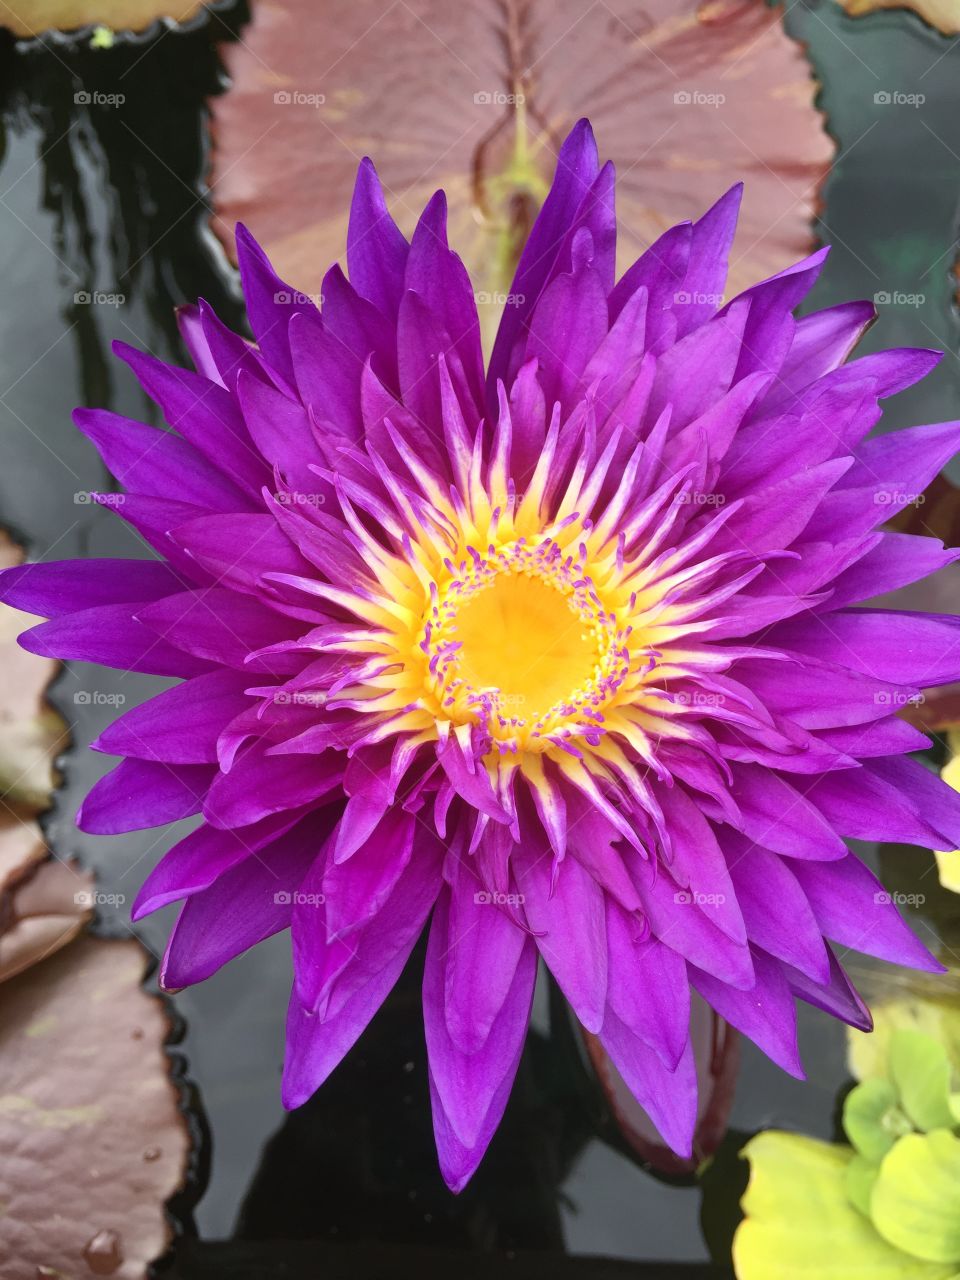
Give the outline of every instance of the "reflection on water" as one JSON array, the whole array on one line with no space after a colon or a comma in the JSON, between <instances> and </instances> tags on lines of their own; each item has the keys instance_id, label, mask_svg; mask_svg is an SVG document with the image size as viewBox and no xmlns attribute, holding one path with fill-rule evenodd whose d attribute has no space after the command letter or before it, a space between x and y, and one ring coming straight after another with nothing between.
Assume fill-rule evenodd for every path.
<instances>
[{"instance_id":1,"label":"reflection on water","mask_svg":"<svg viewBox=\"0 0 960 1280\"><path fill-rule=\"evenodd\" d=\"M282 1262L285 1275L383 1273L377 1243L404 1244L416 1274L449 1273L449 1258L414 1250L526 1249L676 1260L676 1275L704 1275L708 1251L696 1227L701 1197L696 1187L654 1183L617 1134L565 1020L545 1009L526 1052L506 1119L474 1184L456 1201L446 1193L436 1172L427 1101L416 960L356 1051L308 1106L285 1118L278 1103L282 1029L289 979L287 944L281 936L174 1001L185 1026L183 1049L209 1124L209 1182L195 1215L203 1241L179 1249L182 1276L261 1276ZM202 294L236 327L242 325L233 275L207 227L205 98L224 88L216 43L243 29L245 9L236 4L182 33L164 31L103 50L59 41L22 47L0 37L0 226L5 294L0 320L0 520L23 536L35 557L142 553L125 526L85 500L86 492L111 485L92 449L70 425L70 409L81 401L147 419L153 410L108 349L116 337L181 360L172 308ZM867 344L944 346L951 352L934 376L894 405L889 425L956 417L958 374L949 274L954 255L960 170L959 51L903 13L852 23L832 4L792 6L791 29L809 43L842 157L826 187L821 234L837 246L815 296L817 306L853 296L889 295ZM59 855L77 853L127 906L103 909L99 928L122 935L129 903L173 833L144 832L109 840L78 834L71 820L76 803L108 763L83 749L124 702L130 706L161 682L77 665L59 679L54 699L74 727L76 746L64 764L65 786L46 828ZM810 1080L799 1085L747 1045L732 1124L745 1135L768 1123L831 1137L834 1098L845 1077L843 1032L825 1018L803 1009L800 1032ZM921 854L892 850L883 865L899 890L929 869ZM927 98L922 110L876 103L876 93L912 90ZM669 1275L672 1270L592 1265L571 1275ZM137 930L156 953L171 924L169 911ZM736 1210L732 1195L707 1233L722 1240ZM369 1244L367 1251L339 1254L344 1242ZM75 695L92 689L105 696L79 704ZM463 1276L487 1273L457 1261ZM319 1253L299 1242L323 1240Z\"/></svg>"}]
</instances>

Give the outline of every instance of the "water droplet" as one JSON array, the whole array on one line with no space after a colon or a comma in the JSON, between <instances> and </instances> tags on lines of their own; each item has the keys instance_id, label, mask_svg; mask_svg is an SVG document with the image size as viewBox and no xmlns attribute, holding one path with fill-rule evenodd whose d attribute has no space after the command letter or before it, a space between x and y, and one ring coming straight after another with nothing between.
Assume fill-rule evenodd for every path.
<instances>
[{"instance_id":1,"label":"water droplet","mask_svg":"<svg viewBox=\"0 0 960 1280\"><path fill-rule=\"evenodd\" d=\"M143 1153L143 1160L150 1162L157 1160L162 1155L162 1149L158 1146L148 1146Z\"/></svg>"},{"instance_id":2,"label":"water droplet","mask_svg":"<svg viewBox=\"0 0 960 1280\"><path fill-rule=\"evenodd\" d=\"M123 1259L120 1235L113 1230L105 1229L96 1233L83 1249L82 1254L90 1271L96 1275L111 1275L121 1266Z\"/></svg>"}]
</instances>

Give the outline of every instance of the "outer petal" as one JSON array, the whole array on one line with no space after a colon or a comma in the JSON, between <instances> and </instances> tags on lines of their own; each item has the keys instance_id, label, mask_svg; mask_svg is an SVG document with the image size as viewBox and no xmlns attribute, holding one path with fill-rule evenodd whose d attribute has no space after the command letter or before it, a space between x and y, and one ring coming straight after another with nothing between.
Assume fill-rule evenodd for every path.
<instances>
[{"instance_id":1,"label":"outer petal","mask_svg":"<svg viewBox=\"0 0 960 1280\"><path fill-rule=\"evenodd\" d=\"M482 1046L476 1052L466 1053L455 1044L448 1033L445 1009L450 989L464 974L450 963L451 948L457 947L449 932L449 890L438 901L430 931L424 973L423 996L424 1020L431 1076L437 1100L457 1139L467 1148L475 1150L489 1112L505 1080L512 1082L528 1027L537 970L537 951L532 939L526 938L511 977L507 995L494 1019Z\"/></svg>"}]
</instances>

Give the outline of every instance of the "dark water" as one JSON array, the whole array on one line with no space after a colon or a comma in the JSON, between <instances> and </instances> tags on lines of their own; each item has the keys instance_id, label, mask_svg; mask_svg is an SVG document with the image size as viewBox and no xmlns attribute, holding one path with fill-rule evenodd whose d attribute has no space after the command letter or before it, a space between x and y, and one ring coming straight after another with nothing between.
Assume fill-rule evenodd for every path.
<instances>
[{"instance_id":1,"label":"dark water","mask_svg":"<svg viewBox=\"0 0 960 1280\"><path fill-rule=\"evenodd\" d=\"M181 1276L254 1276L491 1274L492 1265L467 1253L518 1249L515 1275L545 1275L543 1251L580 1256L548 1265L555 1275L709 1275L706 1236L724 1250L743 1173L734 1151L742 1136L770 1124L830 1137L837 1093L845 1081L843 1032L826 1018L803 1008L800 1033L810 1080L799 1085L746 1044L731 1122L735 1134L704 1195L698 1186L669 1184L643 1169L615 1131L563 1013L540 991L535 1026L503 1127L470 1190L456 1200L444 1190L432 1151L415 964L357 1049L309 1106L287 1118L278 1103L284 1014L290 977L287 941L283 936L260 946L204 985L175 997L187 1070L208 1134L193 1218L183 1209L175 1266ZM182 359L172 321L172 306L203 294L234 327L242 325L233 273L207 227L205 99L224 88L216 44L243 28L244 8L229 5L187 33L163 33L101 51L62 42L18 46L0 35L0 249L4 295L0 316L0 521L25 541L33 558L140 554L124 525L83 497L111 485L91 446L71 427L70 410L80 402L150 420L151 410L126 369L109 358L109 343L118 337L167 358ZM934 375L890 407L886 427L956 417L958 400L957 325L951 289L960 183L960 49L901 12L853 23L827 1L790 7L790 29L808 44L840 156L825 189L820 236L835 246L813 301L820 306L851 297L891 294L864 348L905 344L942 347L949 353ZM46 826L52 847L95 868L103 892L126 895L126 908L103 910L97 928L120 935L139 884L177 834L170 829L107 839L79 834L71 818L82 795L111 762L83 749L122 705L130 706L163 682L76 665L56 685L54 700L72 726L76 746L63 762L65 784ZM900 887L921 879L934 899L930 855L905 851L884 856ZM136 929L145 946L158 955L173 918L165 912ZM92 91L126 95L122 111L82 101ZM920 107L874 100L897 94L924 94ZM596 1254L626 1260L621 1266L582 1259Z\"/></svg>"}]
</instances>

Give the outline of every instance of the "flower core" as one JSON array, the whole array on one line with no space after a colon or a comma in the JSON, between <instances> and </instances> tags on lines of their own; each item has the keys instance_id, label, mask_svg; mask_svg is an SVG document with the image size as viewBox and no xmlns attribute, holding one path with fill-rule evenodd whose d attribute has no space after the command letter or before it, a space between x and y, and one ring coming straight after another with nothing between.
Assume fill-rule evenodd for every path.
<instances>
[{"instance_id":1,"label":"flower core","mask_svg":"<svg viewBox=\"0 0 960 1280\"><path fill-rule=\"evenodd\" d=\"M619 610L606 604L585 567L585 547L570 551L549 535L488 546L486 557L471 546L461 561L445 560L446 579L433 587L420 647L428 659L426 685L440 718L482 726L500 751L544 750L573 736L595 737L603 718L603 709L629 672L630 657L627 642L632 628L622 625Z\"/></svg>"}]
</instances>

